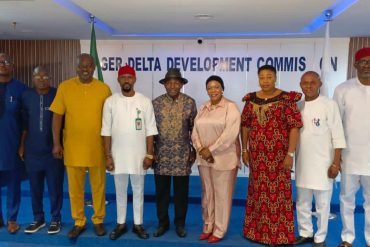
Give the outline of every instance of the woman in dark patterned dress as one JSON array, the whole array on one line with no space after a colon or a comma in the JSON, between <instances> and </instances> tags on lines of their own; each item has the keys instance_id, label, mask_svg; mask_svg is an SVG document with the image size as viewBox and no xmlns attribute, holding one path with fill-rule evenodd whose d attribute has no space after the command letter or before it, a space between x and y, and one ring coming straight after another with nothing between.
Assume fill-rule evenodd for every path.
<instances>
[{"instance_id":1,"label":"woman in dark patterned dress","mask_svg":"<svg viewBox=\"0 0 370 247\"><path fill-rule=\"evenodd\" d=\"M259 68L258 72L260 91L247 94L243 99L245 106L242 113L241 133L242 139L242 158L245 165L249 166L250 172L244 223L243 234L247 239L272 246L282 244L294 244L294 224L291 181L291 171L299 130L302 125L301 116L296 104L301 97L300 93L283 91L275 87L276 77L276 69L272 66L266 65Z\"/></svg>"}]
</instances>

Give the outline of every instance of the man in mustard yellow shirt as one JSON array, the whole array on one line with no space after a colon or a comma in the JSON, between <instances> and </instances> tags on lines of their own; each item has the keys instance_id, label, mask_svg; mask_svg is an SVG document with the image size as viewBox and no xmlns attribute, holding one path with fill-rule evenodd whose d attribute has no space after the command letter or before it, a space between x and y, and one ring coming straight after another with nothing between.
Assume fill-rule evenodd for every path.
<instances>
[{"instance_id":1,"label":"man in mustard yellow shirt","mask_svg":"<svg viewBox=\"0 0 370 247\"><path fill-rule=\"evenodd\" d=\"M86 171L88 171L92 195L94 212L91 219L94 225L94 231L97 236L102 236L106 234L103 222L105 215L105 163L102 140L100 135L103 104L106 98L111 95L111 91L107 85L93 77L95 66L93 58L88 54L81 54L78 58L78 65L76 69L78 76L65 81L59 85L56 96L50 108L53 113L53 121L52 125L53 135L53 155L57 158L63 158L67 173L72 217L75 221L75 225L68 234L69 239L76 239L85 229L86 221L86 217L84 213L84 190ZM62 125L63 115L65 118L65 124L63 134L63 146L61 145L60 136Z\"/></svg>"}]
</instances>

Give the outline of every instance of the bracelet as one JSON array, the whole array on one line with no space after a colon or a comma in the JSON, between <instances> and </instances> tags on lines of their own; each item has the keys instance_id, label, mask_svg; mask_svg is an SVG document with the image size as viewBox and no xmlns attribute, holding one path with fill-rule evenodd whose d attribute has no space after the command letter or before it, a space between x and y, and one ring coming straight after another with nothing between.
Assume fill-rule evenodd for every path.
<instances>
[{"instance_id":1,"label":"bracelet","mask_svg":"<svg viewBox=\"0 0 370 247\"><path fill-rule=\"evenodd\" d=\"M246 149L242 149L243 154L244 153L247 153L248 150Z\"/></svg>"},{"instance_id":2,"label":"bracelet","mask_svg":"<svg viewBox=\"0 0 370 247\"><path fill-rule=\"evenodd\" d=\"M145 157L151 160L154 160L154 156L150 154L146 154Z\"/></svg>"},{"instance_id":3,"label":"bracelet","mask_svg":"<svg viewBox=\"0 0 370 247\"><path fill-rule=\"evenodd\" d=\"M198 149L198 153L199 153L205 148L203 147L202 147Z\"/></svg>"},{"instance_id":4,"label":"bracelet","mask_svg":"<svg viewBox=\"0 0 370 247\"><path fill-rule=\"evenodd\" d=\"M294 157L294 152L287 152L287 155L292 158Z\"/></svg>"},{"instance_id":5,"label":"bracelet","mask_svg":"<svg viewBox=\"0 0 370 247\"><path fill-rule=\"evenodd\" d=\"M331 165L331 166L339 170L340 168L340 167L334 164Z\"/></svg>"}]
</instances>

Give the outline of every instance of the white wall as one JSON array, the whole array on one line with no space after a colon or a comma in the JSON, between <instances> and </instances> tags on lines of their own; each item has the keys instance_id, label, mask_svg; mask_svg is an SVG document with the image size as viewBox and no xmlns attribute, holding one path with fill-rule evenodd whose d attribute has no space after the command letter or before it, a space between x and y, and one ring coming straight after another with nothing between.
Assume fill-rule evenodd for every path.
<instances>
[{"instance_id":1,"label":"white wall","mask_svg":"<svg viewBox=\"0 0 370 247\"><path fill-rule=\"evenodd\" d=\"M320 61L323 51L323 39L240 39L236 40L206 40L200 45L194 40L108 40L97 41L98 52L102 67L106 68L103 72L104 79L114 92L120 91L117 81L117 62L122 61L122 66L130 61L131 65L135 67L137 75L137 82L134 89L153 99L165 92L163 85L157 82L164 77L170 62L179 61L178 67L182 72L183 76L189 80L188 84L184 86L184 92L195 99L198 107L208 99L205 88L205 81L211 74L216 74L222 77L225 83L225 96L238 104L241 111L243 106L241 99L248 92L259 90L257 75L258 66L264 65L266 61L283 61L278 74L278 87L284 90L290 90L301 91L299 87L300 76L306 71L311 70L320 72ZM336 71L332 66L329 76L328 87L328 93L331 97L335 88L340 83L346 80L347 72L349 38L332 38L331 43L331 56L334 62ZM81 40L81 51L89 53L90 40ZM224 59L223 63L219 62L215 68L210 67L210 61ZM241 68L237 68L236 60L243 60L245 65ZM239 175L247 175L248 171L243 168ZM196 174L198 171L193 169ZM133 65L132 61L136 61Z\"/></svg>"}]
</instances>

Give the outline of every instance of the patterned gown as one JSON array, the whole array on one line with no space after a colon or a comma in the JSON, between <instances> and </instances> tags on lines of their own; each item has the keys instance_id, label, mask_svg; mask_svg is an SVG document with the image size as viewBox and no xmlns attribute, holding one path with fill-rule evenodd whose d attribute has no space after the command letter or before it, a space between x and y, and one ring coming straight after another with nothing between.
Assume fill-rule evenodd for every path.
<instances>
[{"instance_id":1,"label":"patterned gown","mask_svg":"<svg viewBox=\"0 0 370 247\"><path fill-rule=\"evenodd\" d=\"M288 147L289 132L291 128L298 127L302 127L301 116L296 103L301 97L301 93L283 91L278 95L269 99L262 99L257 97L255 92L248 94L242 99L246 102L242 114L242 126L249 128L250 172L248 190L248 194L245 211L243 234L247 239L265 244L290 244L294 243L294 224L291 181L291 172L283 168L283 161L287 153Z\"/></svg>"}]
</instances>

